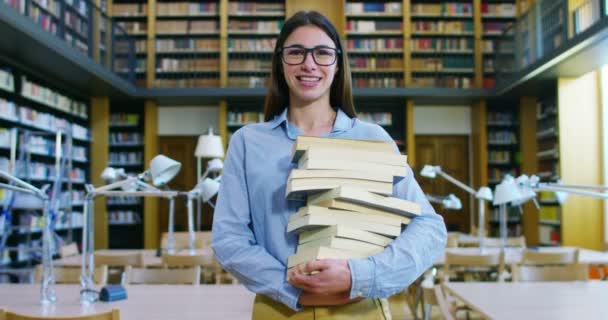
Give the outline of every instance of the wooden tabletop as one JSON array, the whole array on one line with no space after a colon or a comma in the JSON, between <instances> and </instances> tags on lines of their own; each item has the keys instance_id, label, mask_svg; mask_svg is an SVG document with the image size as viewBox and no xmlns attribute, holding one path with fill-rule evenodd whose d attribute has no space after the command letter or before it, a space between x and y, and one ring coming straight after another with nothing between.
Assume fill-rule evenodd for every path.
<instances>
[{"instance_id":1,"label":"wooden tabletop","mask_svg":"<svg viewBox=\"0 0 608 320\"><path fill-rule=\"evenodd\" d=\"M162 266L162 260L160 256L157 256L157 250L153 249L127 249L123 250L119 249L107 249L103 250L96 250L95 253L111 255L125 255L137 252L142 252L144 257L144 265L150 267L158 267ZM80 266L82 257L80 254L59 259L53 261L53 265L60 266L73 267ZM194 253L204 255L208 257L208 265L212 264L213 253L211 248L207 248L205 249L196 249ZM190 251L186 249L176 252L176 254L188 255Z\"/></svg>"},{"instance_id":2,"label":"wooden tabletop","mask_svg":"<svg viewBox=\"0 0 608 320\"><path fill-rule=\"evenodd\" d=\"M594 250L579 248L579 261L581 264L600 265L608 264L608 253ZM524 248L505 248L505 262L508 264L513 264L521 262ZM480 254L480 248L462 248L446 248L445 252L476 255ZM542 252L556 252L571 251L577 249L574 247L541 247L532 249ZM484 254L500 253L500 248L484 248ZM445 253L435 262L435 265L443 265L445 262Z\"/></svg>"},{"instance_id":3,"label":"wooden tabletop","mask_svg":"<svg viewBox=\"0 0 608 320\"><path fill-rule=\"evenodd\" d=\"M250 320L252 312L253 302L255 295L241 285L204 285L200 286L178 285L132 285L127 287L128 300L113 302L97 302L89 306L80 305L79 285L56 285L57 301L54 305L42 306L39 301L40 285L24 284L1 284L0 289L0 300L3 308L19 313L36 316L75 316L101 312L116 308L120 309L120 318L124 320L137 319L155 320L178 319L186 320L219 319Z\"/></svg>"},{"instance_id":4,"label":"wooden tabletop","mask_svg":"<svg viewBox=\"0 0 608 320\"><path fill-rule=\"evenodd\" d=\"M504 319L608 319L608 286L606 282L596 281L586 282L529 282L507 283L483 282L447 283L445 287L448 292L487 318L499 320Z\"/></svg>"}]
</instances>

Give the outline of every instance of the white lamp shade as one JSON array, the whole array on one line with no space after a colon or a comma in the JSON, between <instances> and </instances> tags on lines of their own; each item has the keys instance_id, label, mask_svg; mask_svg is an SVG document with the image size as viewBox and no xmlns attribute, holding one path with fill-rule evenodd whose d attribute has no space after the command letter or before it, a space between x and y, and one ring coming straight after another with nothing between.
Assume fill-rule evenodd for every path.
<instances>
[{"instance_id":1,"label":"white lamp shade","mask_svg":"<svg viewBox=\"0 0 608 320\"><path fill-rule=\"evenodd\" d=\"M218 158L208 161L207 168L208 173L219 173L223 168L223 161L220 159L216 159Z\"/></svg>"},{"instance_id":2,"label":"white lamp shade","mask_svg":"<svg viewBox=\"0 0 608 320\"><path fill-rule=\"evenodd\" d=\"M449 194L448 196L443 199L442 203L445 209L449 209L458 210L462 209L462 204L460 199L453 194Z\"/></svg>"},{"instance_id":3,"label":"white lamp shade","mask_svg":"<svg viewBox=\"0 0 608 320\"><path fill-rule=\"evenodd\" d=\"M208 202L211 198L217 194L219 190L220 184L217 180L212 179L208 178L205 178L201 184L200 186L202 199L204 202Z\"/></svg>"},{"instance_id":4,"label":"white lamp shade","mask_svg":"<svg viewBox=\"0 0 608 320\"><path fill-rule=\"evenodd\" d=\"M496 186L493 203L495 205L499 205L504 204L522 199L522 195L520 189L512 178L510 179L506 179L502 182Z\"/></svg>"},{"instance_id":5,"label":"white lamp shade","mask_svg":"<svg viewBox=\"0 0 608 320\"><path fill-rule=\"evenodd\" d=\"M555 197L557 201L560 205L564 204L568 197L568 195L566 192L556 191L555 192Z\"/></svg>"},{"instance_id":6,"label":"white lamp shade","mask_svg":"<svg viewBox=\"0 0 608 320\"><path fill-rule=\"evenodd\" d=\"M112 167L106 167L102 172L100 176L103 179L107 181L114 181L118 179L119 177L123 177L127 174L125 174L125 170L123 168L117 169L116 169Z\"/></svg>"},{"instance_id":7,"label":"white lamp shade","mask_svg":"<svg viewBox=\"0 0 608 320\"><path fill-rule=\"evenodd\" d=\"M437 171L441 170L439 166L425 165L424 166L420 173L422 175L421 176L429 178L435 178L437 174Z\"/></svg>"},{"instance_id":8,"label":"white lamp shade","mask_svg":"<svg viewBox=\"0 0 608 320\"><path fill-rule=\"evenodd\" d=\"M527 175L523 174L516 178L515 181L518 187L521 194L521 198L513 202L514 205L521 205L528 201L533 199L536 197L536 193L534 191L531 186L531 181L529 177Z\"/></svg>"},{"instance_id":9,"label":"white lamp shade","mask_svg":"<svg viewBox=\"0 0 608 320\"><path fill-rule=\"evenodd\" d=\"M181 168L181 163L163 155L158 155L152 159L150 163L150 172L152 179L153 185L157 186L161 186L166 184L178 174Z\"/></svg>"},{"instance_id":10,"label":"white lamp shade","mask_svg":"<svg viewBox=\"0 0 608 320\"><path fill-rule=\"evenodd\" d=\"M204 135L200 135L197 144L195 151L195 157L200 158L222 158L224 155L224 150L222 141L220 136L213 135L211 129L208 134Z\"/></svg>"},{"instance_id":11,"label":"white lamp shade","mask_svg":"<svg viewBox=\"0 0 608 320\"><path fill-rule=\"evenodd\" d=\"M476 198L488 201L492 201L493 199L493 195L491 190L489 187L483 186L485 187L481 187L477 192L475 196Z\"/></svg>"}]
</instances>

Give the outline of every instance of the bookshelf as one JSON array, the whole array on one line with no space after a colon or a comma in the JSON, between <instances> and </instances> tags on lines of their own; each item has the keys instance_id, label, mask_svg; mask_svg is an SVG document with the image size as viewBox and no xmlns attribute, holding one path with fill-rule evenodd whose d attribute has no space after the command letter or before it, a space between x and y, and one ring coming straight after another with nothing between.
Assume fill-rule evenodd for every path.
<instances>
[{"instance_id":1,"label":"bookshelf","mask_svg":"<svg viewBox=\"0 0 608 320\"><path fill-rule=\"evenodd\" d=\"M182 1L164 0L157 2L155 45L156 56L155 83L156 87L220 87L219 76L220 71L219 62L220 51L219 47L220 23L219 6L218 1Z\"/></svg>"},{"instance_id":2,"label":"bookshelf","mask_svg":"<svg viewBox=\"0 0 608 320\"><path fill-rule=\"evenodd\" d=\"M358 99L354 102L357 109L357 116L360 120L376 124L384 128L394 140L402 154L406 152L407 143L406 134L406 109L403 104L395 103L388 101L383 101L363 99Z\"/></svg>"},{"instance_id":3,"label":"bookshelf","mask_svg":"<svg viewBox=\"0 0 608 320\"><path fill-rule=\"evenodd\" d=\"M285 19L285 1L260 0L262 1L228 1L228 20L227 31L228 35L227 46L228 55L227 82L227 87L244 87L249 88L266 87L271 67L271 58L277 37Z\"/></svg>"},{"instance_id":4,"label":"bookshelf","mask_svg":"<svg viewBox=\"0 0 608 320\"><path fill-rule=\"evenodd\" d=\"M145 170L143 158L144 147L143 128L143 106L128 106L115 102L110 109L109 146L109 166L116 168L123 168L127 174L138 174ZM108 197L106 203L108 215L109 239L109 249L143 248L143 202L141 197Z\"/></svg>"},{"instance_id":5,"label":"bookshelf","mask_svg":"<svg viewBox=\"0 0 608 320\"><path fill-rule=\"evenodd\" d=\"M83 189L89 175L89 152L91 139L89 129L89 106L76 96L69 95L44 80L23 72L17 68L2 64L0 68L0 170L10 172L10 139L12 129L16 129L17 139L17 155L13 174L39 188L48 184L53 184L58 174L62 177L58 196L60 200L55 222L56 245L80 239L84 193ZM35 260L41 245L42 210L30 208L30 202L22 196L16 200L12 209L12 232L7 241L9 255L0 258L0 265L20 266L29 265ZM63 158L56 155L56 144L60 132ZM56 167L61 160L66 161L62 172L57 172ZM0 201L4 201L8 193L0 190ZM1 225L8 222L3 215Z\"/></svg>"},{"instance_id":6,"label":"bookshelf","mask_svg":"<svg viewBox=\"0 0 608 320\"><path fill-rule=\"evenodd\" d=\"M482 86L485 88L492 88L496 86L496 78L497 60L504 60L514 55L514 44L513 39L514 33L511 26L515 23L516 13L516 4L514 0L486 0L481 2L482 34L483 70L483 81ZM510 30L509 34L504 34L504 30Z\"/></svg>"},{"instance_id":7,"label":"bookshelf","mask_svg":"<svg viewBox=\"0 0 608 320\"><path fill-rule=\"evenodd\" d=\"M550 96L540 100L537 104L537 149L538 175L541 181L550 182L556 182L560 177L559 154L559 142L558 111L556 97ZM561 242L561 209L555 198L554 194L550 192L541 192L538 196L540 208L539 213L539 244L544 245L559 245Z\"/></svg>"},{"instance_id":8,"label":"bookshelf","mask_svg":"<svg viewBox=\"0 0 608 320\"><path fill-rule=\"evenodd\" d=\"M135 60L134 68L136 84L139 86L145 86L146 73L147 47L147 18L148 6L146 0L114 0L112 6L112 17L116 24L124 30L128 36L134 38ZM129 71L129 52L128 44L123 42L119 42L120 45L116 49L113 68L118 74L125 76ZM120 40L122 34L117 34L116 37Z\"/></svg>"},{"instance_id":9,"label":"bookshelf","mask_svg":"<svg viewBox=\"0 0 608 320\"><path fill-rule=\"evenodd\" d=\"M540 31L542 42L542 49L541 56L547 55L557 48L564 44L568 36L568 1L540 0L540 8L541 22Z\"/></svg>"},{"instance_id":10,"label":"bookshelf","mask_svg":"<svg viewBox=\"0 0 608 320\"><path fill-rule=\"evenodd\" d=\"M245 125L253 123L264 122L264 117L262 108L263 104L263 100L259 100L254 102L235 102L229 103L229 110L227 111L226 118L227 135L226 144L228 144L231 138L233 133Z\"/></svg>"},{"instance_id":11,"label":"bookshelf","mask_svg":"<svg viewBox=\"0 0 608 320\"><path fill-rule=\"evenodd\" d=\"M421 1L411 0L411 31L412 53L411 62L412 86L421 87L470 88L474 86L475 69L474 64L474 38L473 5L472 1L454 1L450 2L432 1Z\"/></svg>"},{"instance_id":12,"label":"bookshelf","mask_svg":"<svg viewBox=\"0 0 608 320\"><path fill-rule=\"evenodd\" d=\"M346 0L345 9L346 26L345 31L346 37L345 46L348 52L354 87L381 88L391 88L404 86L404 50L402 3L396 1L392 2L376 1L356 1Z\"/></svg>"},{"instance_id":13,"label":"bookshelf","mask_svg":"<svg viewBox=\"0 0 608 320\"><path fill-rule=\"evenodd\" d=\"M514 177L520 176L521 168L521 161L518 113L517 109L496 103L490 102L487 108L487 133L488 183L490 188L494 188L501 181L504 176L508 174ZM509 207L507 212L508 216L507 230L509 236L520 236L523 231L521 214L518 209ZM492 206L489 216L489 221L490 225L489 232L490 235L499 235L499 217L500 215L498 206Z\"/></svg>"}]
</instances>

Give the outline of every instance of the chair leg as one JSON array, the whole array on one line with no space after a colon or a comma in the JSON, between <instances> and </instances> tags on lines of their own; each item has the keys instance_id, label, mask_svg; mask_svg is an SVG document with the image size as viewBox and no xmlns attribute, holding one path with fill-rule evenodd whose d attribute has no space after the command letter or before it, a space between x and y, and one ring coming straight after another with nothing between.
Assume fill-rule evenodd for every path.
<instances>
[{"instance_id":1,"label":"chair leg","mask_svg":"<svg viewBox=\"0 0 608 320\"><path fill-rule=\"evenodd\" d=\"M424 308L423 317L424 320L430 320L431 316L432 309L432 305L427 303L428 304L424 304Z\"/></svg>"}]
</instances>

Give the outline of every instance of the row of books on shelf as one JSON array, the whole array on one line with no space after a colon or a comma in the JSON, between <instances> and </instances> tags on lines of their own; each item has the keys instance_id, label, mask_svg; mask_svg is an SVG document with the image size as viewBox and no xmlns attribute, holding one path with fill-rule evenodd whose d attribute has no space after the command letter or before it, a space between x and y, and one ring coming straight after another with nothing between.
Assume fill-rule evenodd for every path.
<instances>
[{"instance_id":1,"label":"row of books on shelf","mask_svg":"<svg viewBox=\"0 0 608 320\"><path fill-rule=\"evenodd\" d=\"M268 85L268 78L264 76L232 76L228 78L228 87L236 87L257 88L266 88ZM220 80L207 79L205 83L214 84L211 86L217 86Z\"/></svg>"},{"instance_id":2,"label":"row of books on shelf","mask_svg":"<svg viewBox=\"0 0 608 320\"><path fill-rule=\"evenodd\" d=\"M469 38L417 38L411 40L411 47L413 52L420 51L430 51L441 52L439 51L447 52L451 51L473 53L474 47L474 43L473 39Z\"/></svg>"},{"instance_id":3,"label":"row of books on shelf","mask_svg":"<svg viewBox=\"0 0 608 320\"><path fill-rule=\"evenodd\" d=\"M487 123L490 125L512 125L516 124L515 114L511 112L488 112L487 115Z\"/></svg>"},{"instance_id":4,"label":"row of books on shelf","mask_svg":"<svg viewBox=\"0 0 608 320\"><path fill-rule=\"evenodd\" d=\"M351 68L356 69L366 69L370 70L383 69L398 70L403 69L403 59L399 57L400 58L386 57L357 56L350 58L350 64Z\"/></svg>"},{"instance_id":5,"label":"row of books on shelf","mask_svg":"<svg viewBox=\"0 0 608 320\"><path fill-rule=\"evenodd\" d=\"M230 125L245 125L243 124L262 122L264 121L264 114L260 112L250 112L227 112L227 124Z\"/></svg>"},{"instance_id":6,"label":"row of books on shelf","mask_svg":"<svg viewBox=\"0 0 608 320\"><path fill-rule=\"evenodd\" d=\"M85 20L80 16L74 13L67 11L64 14L64 21L65 25L69 27L76 32L81 36L88 39L88 28L89 28L87 20Z\"/></svg>"},{"instance_id":7,"label":"row of books on shelf","mask_svg":"<svg viewBox=\"0 0 608 320\"><path fill-rule=\"evenodd\" d=\"M109 205L137 205L142 203L141 199L143 198L139 197L136 197L125 196L121 197L108 197L106 203Z\"/></svg>"},{"instance_id":8,"label":"row of books on shelf","mask_svg":"<svg viewBox=\"0 0 608 320\"><path fill-rule=\"evenodd\" d=\"M220 49L219 39L205 39L187 38L181 39L156 39L156 53L173 52L180 52L199 51L206 52L204 51L218 52ZM230 46L230 40L229 43Z\"/></svg>"},{"instance_id":9,"label":"row of books on shelf","mask_svg":"<svg viewBox=\"0 0 608 320\"><path fill-rule=\"evenodd\" d=\"M88 118L88 114L87 105L81 102L76 101L49 88L28 80L26 76L21 76L21 95L26 98L65 112L86 119Z\"/></svg>"},{"instance_id":10,"label":"row of books on shelf","mask_svg":"<svg viewBox=\"0 0 608 320\"><path fill-rule=\"evenodd\" d=\"M492 167L488 168L488 183L493 184L499 183L506 175L510 175L514 177L520 176L519 175L519 169L515 167L509 168L501 168Z\"/></svg>"},{"instance_id":11,"label":"row of books on shelf","mask_svg":"<svg viewBox=\"0 0 608 320\"><path fill-rule=\"evenodd\" d=\"M16 106L13 102L0 98L0 119L2 119L30 126L49 132L62 132L71 133L73 138L83 140L90 140L90 133L89 129L75 123L72 123L62 118L57 117L51 114L41 112L22 106Z\"/></svg>"},{"instance_id":12,"label":"row of books on shelf","mask_svg":"<svg viewBox=\"0 0 608 320\"><path fill-rule=\"evenodd\" d=\"M385 2L387 3L379 2L347 2L344 9L346 14L376 13L390 13L401 14L402 8L401 2Z\"/></svg>"},{"instance_id":13,"label":"row of books on shelf","mask_svg":"<svg viewBox=\"0 0 608 320\"><path fill-rule=\"evenodd\" d=\"M493 131L488 131L487 136L488 134L488 144L504 144L509 145L518 143L517 142L517 135L512 131L505 130L505 131L501 130L495 131L491 130Z\"/></svg>"},{"instance_id":14,"label":"row of books on shelf","mask_svg":"<svg viewBox=\"0 0 608 320\"><path fill-rule=\"evenodd\" d=\"M140 115L138 114L126 113L111 113L110 116L110 120L111 126L136 126L138 125L140 120Z\"/></svg>"},{"instance_id":15,"label":"row of books on shelf","mask_svg":"<svg viewBox=\"0 0 608 320\"><path fill-rule=\"evenodd\" d=\"M57 17L60 15L60 8L61 10L60 2L56 0L33 0L30 2L34 4L39 7L40 7L53 14ZM30 10L34 8L35 7L30 7Z\"/></svg>"},{"instance_id":16,"label":"row of books on shelf","mask_svg":"<svg viewBox=\"0 0 608 320\"><path fill-rule=\"evenodd\" d=\"M22 142L28 152L32 154L42 155L51 157L55 157L55 141L45 138L38 136L30 136L29 141ZM87 161L87 152L86 148L79 146L72 146L71 155L71 159L78 161ZM10 145L10 129L0 127L0 146L8 148Z\"/></svg>"},{"instance_id":17,"label":"row of books on shelf","mask_svg":"<svg viewBox=\"0 0 608 320\"><path fill-rule=\"evenodd\" d=\"M362 39L356 38L358 39L346 39L345 44L347 50L383 50L388 49L403 50L403 38L375 38L377 39L361 38Z\"/></svg>"},{"instance_id":18,"label":"row of books on shelf","mask_svg":"<svg viewBox=\"0 0 608 320\"><path fill-rule=\"evenodd\" d=\"M516 14L516 5L512 3L493 3L483 2L481 5L481 12L482 16L495 16L511 18L515 18Z\"/></svg>"},{"instance_id":19,"label":"row of books on shelf","mask_svg":"<svg viewBox=\"0 0 608 320\"><path fill-rule=\"evenodd\" d=\"M388 31L401 32L403 25L402 21L396 20L348 20L346 23L346 32L363 32Z\"/></svg>"},{"instance_id":20,"label":"row of books on shelf","mask_svg":"<svg viewBox=\"0 0 608 320\"><path fill-rule=\"evenodd\" d=\"M85 194L84 191L78 191L74 190L70 192L68 191L62 191L60 197L60 202L58 206L59 209L64 209L68 208L68 201L70 200L72 206L80 205L83 203ZM5 197L9 196L15 195L15 193L11 193L5 189L0 189L0 201L4 203L9 200ZM31 195L26 195L25 201L32 200ZM21 201L17 201L12 204L18 206L23 204L19 202ZM28 206L26 203L25 207L36 207L36 204ZM63 211L59 210L60 214L63 214ZM0 217L5 217L2 214ZM3 230L1 227L0 231Z\"/></svg>"},{"instance_id":21,"label":"row of books on shelf","mask_svg":"<svg viewBox=\"0 0 608 320\"><path fill-rule=\"evenodd\" d=\"M26 4L26 0L3 0L3 2L16 10L23 15L24 13L25 15Z\"/></svg>"},{"instance_id":22,"label":"row of books on shelf","mask_svg":"<svg viewBox=\"0 0 608 320\"><path fill-rule=\"evenodd\" d=\"M70 33L66 32L64 35L65 41L72 47L76 49L84 54L88 54L88 44L84 42L77 37L72 36Z\"/></svg>"},{"instance_id":23,"label":"row of books on shelf","mask_svg":"<svg viewBox=\"0 0 608 320\"><path fill-rule=\"evenodd\" d=\"M109 162L113 165L139 165L143 163L143 156L142 152L109 152Z\"/></svg>"},{"instance_id":24,"label":"row of books on shelf","mask_svg":"<svg viewBox=\"0 0 608 320\"><path fill-rule=\"evenodd\" d=\"M485 34L502 34L503 30L505 30L512 24L509 22L483 22L482 25L482 32Z\"/></svg>"},{"instance_id":25,"label":"row of books on shelf","mask_svg":"<svg viewBox=\"0 0 608 320\"><path fill-rule=\"evenodd\" d=\"M512 223L515 222L521 222L521 213L517 207L508 207L507 210L507 221ZM500 207L496 206L495 206L491 208L491 209L488 217L490 221L499 221L500 219Z\"/></svg>"},{"instance_id":26,"label":"row of books on shelf","mask_svg":"<svg viewBox=\"0 0 608 320\"><path fill-rule=\"evenodd\" d=\"M418 15L425 16L440 16L444 17L455 16L459 17L464 16L472 16L473 8L471 3L440 3L436 4L428 3L423 4L421 3L411 4L411 13L413 17Z\"/></svg>"},{"instance_id":27,"label":"row of books on shelf","mask_svg":"<svg viewBox=\"0 0 608 320\"><path fill-rule=\"evenodd\" d=\"M29 18L37 25L46 31L52 33L50 34L56 35L58 30L56 21L53 16L48 14L40 8L32 7L29 12Z\"/></svg>"},{"instance_id":28,"label":"row of books on shelf","mask_svg":"<svg viewBox=\"0 0 608 320\"><path fill-rule=\"evenodd\" d=\"M182 71L186 72L201 71L210 71L219 72L219 58L191 58L187 59L167 58L158 58L156 61L156 72L167 72ZM270 61L266 62L266 61L251 59L249 60L236 60L231 62L230 67L252 70L255 70L261 68L270 69ZM263 67L261 66L266 64L267 66Z\"/></svg>"},{"instance_id":29,"label":"row of books on shelf","mask_svg":"<svg viewBox=\"0 0 608 320\"><path fill-rule=\"evenodd\" d=\"M12 225L18 233L41 232L45 224L44 219L41 215L32 213L27 213L18 215L17 224ZM82 227L83 223L83 214L79 212L72 212L69 214L60 210L57 214L53 228L57 230L72 228Z\"/></svg>"},{"instance_id":30,"label":"row of books on shelf","mask_svg":"<svg viewBox=\"0 0 608 320\"><path fill-rule=\"evenodd\" d=\"M114 71L120 73L125 73L129 72L142 73L146 71L146 58L136 58L133 65L128 58L115 58L114 61Z\"/></svg>"},{"instance_id":31,"label":"row of books on shelf","mask_svg":"<svg viewBox=\"0 0 608 320\"><path fill-rule=\"evenodd\" d=\"M171 2L167 3L161 2L157 2L157 15L162 16L176 16L187 15L189 16L218 14L218 7L217 3L211 2Z\"/></svg>"},{"instance_id":32,"label":"row of books on shelf","mask_svg":"<svg viewBox=\"0 0 608 320\"><path fill-rule=\"evenodd\" d=\"M388 126L392 125L392 113L390 112L360 112L356 115L360 120L375 123L379 125Z\"/></svg>"},{"instance_id":33,"label":"row of books on shelf","mask_svg":"<svg viewBox=\"0 0 608 320\"><path fill-rule=\"evenodd\" d=\"M474 29L473 22L469 21L416 21L412 23L412 34L419 34L423 35L428 33L433 34L463 35L473 35Z\"/></svg>"},{"instance_id":34,"label":"row of books on shelf","mask_svg":"<svg viewBox=\"0 0 608 320\"><path fill-rule=\"evenodd\" d=\"M115 224L134 224L141 223L141 218L139 212L134 211L130 210L120 210L118 211L108 211L108 222L110 225Z\"/></svg>"},{"instance_id":35,"label":"row of books on shelf","mask_svg":"<svg viewBox=\"0 0 608 320\"><path fill-rule=\"evenodd\" d=\"M146 1L141 3L112 3L112 16L118 18L122 17L141 16L147 16L147 5ZM158 7L161 3L157 3Z\"/></svg>"},{"instance_id":36,"label":"row of books on shelf","mask_svg":"<svg viewBox=\"0 0 608 320\"><path fill-rule=\"evenodd\" d=\"M14 92L15 88L14 76L13 75L10 71L9 69L0 69L0 90L4 90L10 92Z\"/></svg>"},{"instance_id":37,"label":"row of books on shelf","mask_svg":"<svg viewBox=\"0 0 608 320\"><path fill-rule=\"evenodd\" d=\"M411 59L412 70L415 72L436 71L459 72L457 71L469 72L473 72L474 68L474 62L472 57L466 56L449 56L447 57L436 57L414 58Z\"/></svg>"},{"instance_id":38,"label":"row of books on shelf","mask_svg":"<svg viewBox=\"0 0 608 320\"><path fill-rule=\"evenodd\" d=\"M254 14L258 13L263 14L284 14L285 10L285 4L282 2L228 2L228 14Z\"/></svg>"},{"instance_id":39,"label":"row of books on shelf","mask_svg":"<svg viewBox=\"0 0 608 320\"><path fill-rule=\"evenodd\" d=\"M404 79L400 76L380 75L382 76L368 75L363 74L361 75L354 75L352 81L354 87L367 88L384 88L399 87L404 85Z\"/></svg>"},{"instance_id":40,"label":"row of books on shelf","mask_svg":"<svg viewBox=\"0 0 608 320\"><path fill-rule=\"evenodd\" d=\"M219 80L217 76L213 76L211 77L183 78L184 79L155 79L155 86L160 87L189 87L219 87ZM229 78L229 85L234 86L246 87L251 82L244 81L231 83ZM258 86L263 88L263 84Z\"/></svg>"},{"instance_id":41,"label":"row of books on shelf","mask_svg":"<svg viewBox=\"0 0 608 320\"><path fill-rule=\"evenodd\" d=\"M17 161L15 171L18 177L27 181L34 180L50 182L55 180L56 174L56 167L52 164L33 162L28 163ZM79 168L73 168L64 175L62 173L62 179L69 179L74 182L83 183L86 179L86 170ZM0 170L8 171L9 165L9 159L4 157L0 157Z\"/></svg>"},{"instance_id":42,"label":"row of books on shelf","mask_svg":"<svg viewBox=\"0 0 608 320\"><path fill-rule=\"evenodd\" d=\"M142 134L141 133L131 132L111 132L109 135L109 144L111 145L130 144L141 144L143 140L142 138Z\"/></svg>"},{"instance_id":43,"label":"row of books on shelf","mask_svg":"<svg viewBox=\"0 0 608 320\"><path fill-rule=\"evenodd\" d=\"M276 43L276 38L270 38L248 39L240 39L230 38L227 42L228 51L245 51L253 53L260 52L271 52L274 50ZM219 42L217 48L219 51Z\"/></svg>"},{"instance_id":44,"label":"row of books on shelf","mask_svg":"<svg viewBox=\"0 0 608 320\"><path fill-rule=\"evenodd\" d=\"M472 88L474 83L472 77L462 76L446 76L443 75L439 76L420 76L412 77L412 86L417 87L434 87L455 88L459 88L463 89Z\"/></svg>"},{"instance_id":45,"label":"row of books on shelf","mask_svg":"<svg viewBox=\"0 0 608 320\"><path fill-rule=\"evenodd\" d=\"M511 151L504 151L492 150L488 152L488 161L491 163L502 163L506 164L511 162Z\"/></svg>"}]
</instances>

